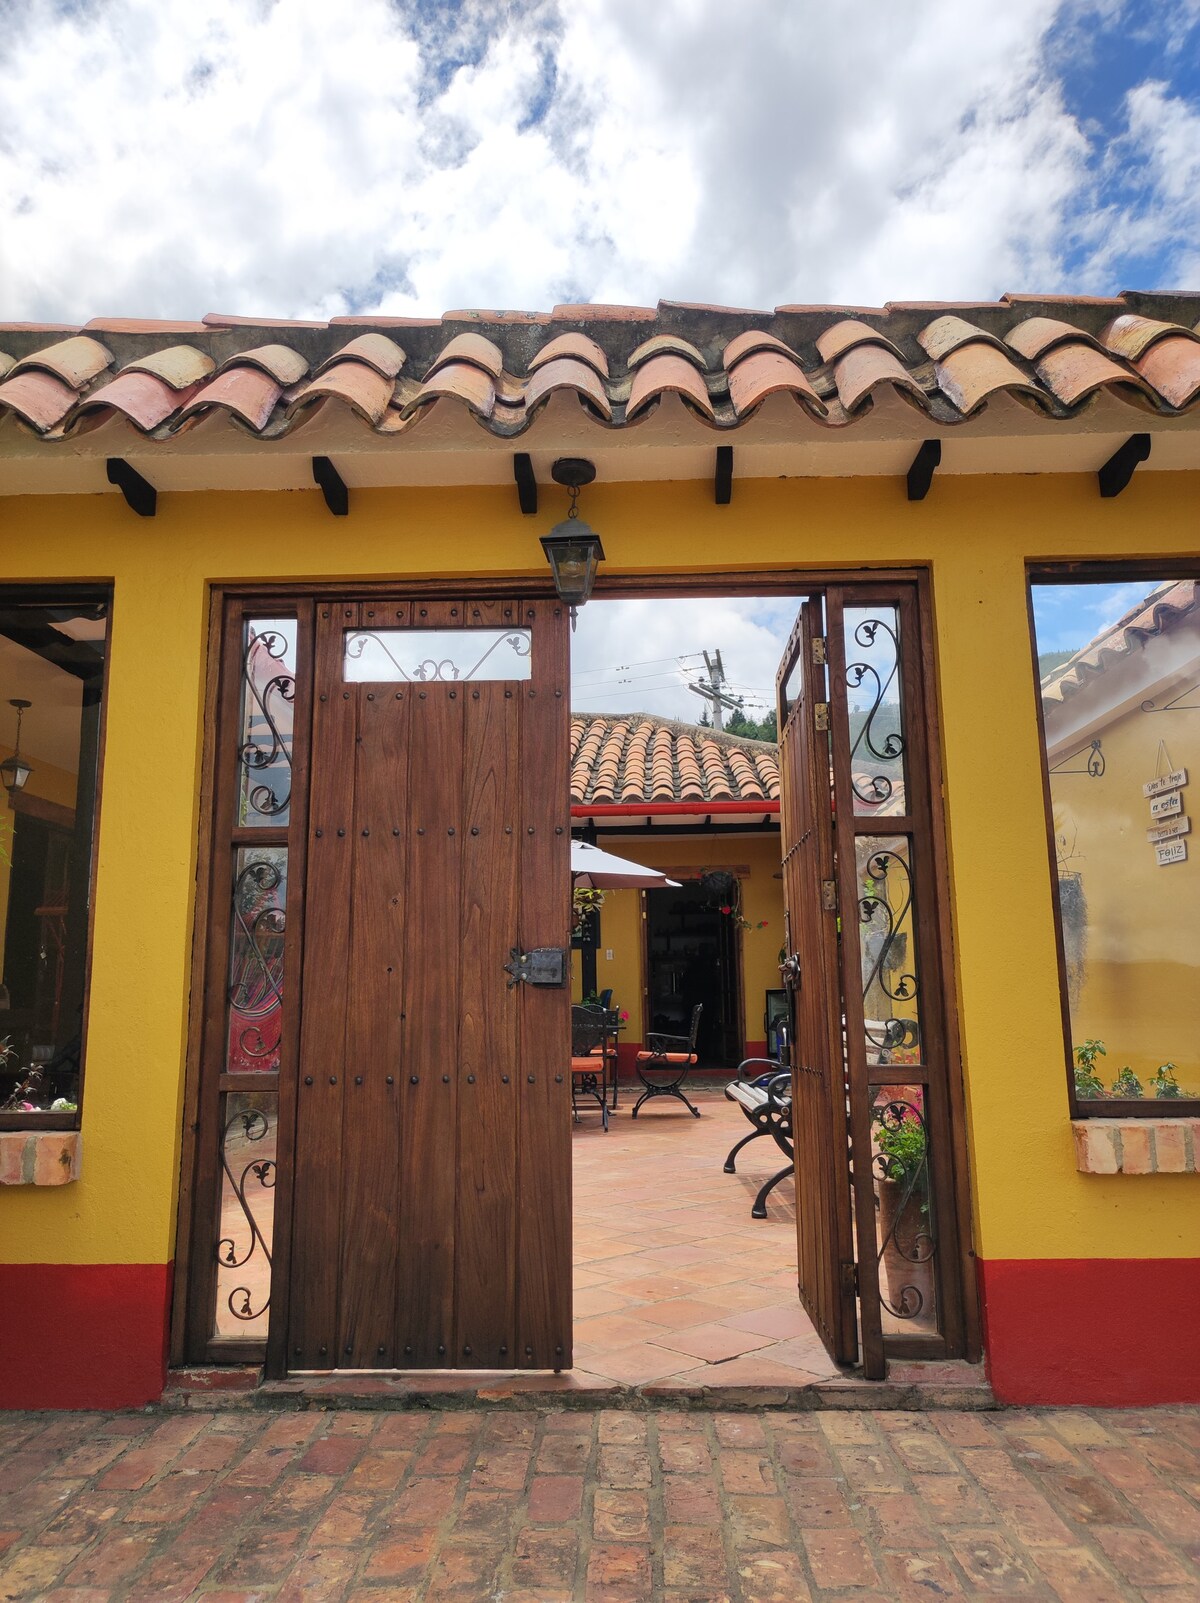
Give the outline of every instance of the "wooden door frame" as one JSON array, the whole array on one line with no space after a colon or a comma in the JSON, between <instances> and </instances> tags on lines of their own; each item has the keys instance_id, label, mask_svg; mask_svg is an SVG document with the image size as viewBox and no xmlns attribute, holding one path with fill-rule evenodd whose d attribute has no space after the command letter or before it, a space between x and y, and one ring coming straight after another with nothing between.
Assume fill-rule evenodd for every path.
<instances>
[{"instance_id":1,"label":"wooden door frame","mask_svg":"<svg viewBox=\"0 0 1200 1603\"><path fill-rule=\"evenodd\" d=\"M708 596L802 596L828 587L908 583L916 587L927 753L931 779L932 870L936 893L938 944L943 980L941 1006L949 1071L946 1083L951 1133L951 1159L955 1199L964 1356L974 1360L982 1354L982 1339L971 1213L965 1092L956 1008L952 1003L956 990L948 844L941 784L933 782L942 769L933 585L930 567L862 564L850 566L599 576L594 599L660 599ZM197 1174L200 1162L201 1049L208 950L215 908L212 888L218 748L217 719L225 612L230 603L241 602L267 616L283 614L318 596L450 597L467 591L476 596L553 597L553 584L545 573L512 577L349 579L264 582L231 581L211 583L203 713L204 737L198 815L197 880L191 962L191 989L185 1063L184 1115L170 1347L171 1364L188 1362L187 1313L190 1282L195 1272L193 1235L198 1228ZM272 1277L272 1312L278 1291L287 1300L277 1232ZM232 1362L256 1361L262 1354L261 1341L238 1353L229 1345L220 1354ZM291 1175L284 1176L282 1148L276 1208L282 1218ZM301 934L290 945L298 965L302 948L302 906L294 924ZM282 1083L279 1115L280 1141L285 1139ZM277 1347L268 1340L268 1356L273 1365L279 1362ZM302 895L302 871L294 877L296 898ZM270 1329L286 1330L285 1320L272 1318ZM644 987L643 1018L648 1004L648 987Z\"/></svg>"},{"instance_id":2,"label":"wooden door frame","mask_svg":"<svg viewBox=\"0 0 1200 1603\"><path fill-rule=\"evenodd\" d=\"M221 895L223 859L232 846L281 845L276 831L233 830L237 770L235 743L241 688L240 655L245 621L252 616L298 618L292 760L293 796L287 831L288 891L284 994L293 1004L285 1009L283 1047L287 1060L298 1066L304 944L305 847L307 838L308 772L312 727L313 645L316 599L385 597L410 601L492 597L553 602L556 594L548 575L518 580L475 579L304 582L268 584L218 583L210 584L203 708L204 745L200 772L196 892L191 945L191 973L169 1355L170 1364L263 1362L268 1379L286 1375L292 1233L292 1187L296 1133L297 1074L280 1073L275 1082L223 1088L256 1090L278 1097L275 1199L270 1310L266 1339L215 1338L209 1334L215 1302L216 1269L203 1258L203 1243L211 1238L221 1179L220 1147L216 1138L222 1089L216 1070L215 1013L221 1012L229 942L227 897Z\"/></svg>"}]
</instances>

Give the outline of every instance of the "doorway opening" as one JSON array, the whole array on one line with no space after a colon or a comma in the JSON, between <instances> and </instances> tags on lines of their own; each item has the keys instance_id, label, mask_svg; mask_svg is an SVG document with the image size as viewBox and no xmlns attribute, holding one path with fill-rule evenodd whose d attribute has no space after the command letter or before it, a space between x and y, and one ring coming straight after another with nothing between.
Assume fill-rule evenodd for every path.
<instances>
[{"instance_id":1,"label":"doorway opening","mask_svg":"<svg viewBox=\"0 0 1200 1603\"><path fill-rule=\"evenodd\" d=\"M175 1334L176 1362L267 1360L268 1374L331 1369L569 1369L620 1382L748 1383L750 1364L779 1384L860 1358L867 1375L883 1374L886 1357L971 1357L979 1345L967 1292L963 1120L940 931L946 892L937 797L936 713L923 577L768 579L732 597L730 580L667 581L587 607L576 646L577 694L570 706L567 613L542 591L302 587L215 595L204 857ZM572 891L570 838L634 865L634 881L578 901ZM602 1027L578 1065L571 1004ZM594 619L607 665L585 658ZM682 619L695 651L670 638L670 618Z\"/></svg>"},{"instance_id":2,"label":"doorway opening","mask_svg":"<svg viewBox=\"0 0 1200 1603\"><path fill-rule=\"evenodd\" d=\"M646 890L645 956L647 1032L686 1036L694 1007L702 1006L695 1050L698 1070L734 1070L744 1055L741 1022L740 950L728 903L715 901L713 890L701 880L676 887Z\"/></svg>"}]
</instances>

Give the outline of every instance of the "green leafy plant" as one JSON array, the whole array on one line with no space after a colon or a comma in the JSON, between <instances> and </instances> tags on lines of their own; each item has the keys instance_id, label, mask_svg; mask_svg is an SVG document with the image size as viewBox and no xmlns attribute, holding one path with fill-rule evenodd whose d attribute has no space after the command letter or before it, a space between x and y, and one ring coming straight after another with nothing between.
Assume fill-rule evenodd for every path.
<instances>
[{"instance_id":1,"label":"green leafy plant","mask_svg":"<svg viewBox=\"0 0 1200 1603\"><path fill-rule=\"evenodd\" d=\"M1133 1099L1141 1099L1144 1095L1144 1089L1141 1081L1130 1067L1127 1065L1123 1067L1113 1085L1112 1092L1114 1097Z\"/></svg>"},{"instance_id":2,"label":"green leafy plant","mask_svg":"<svg viewBox=\"0 0 1200 1603\"><path fill-rule=\"evenodd\" d=\"M605 899L605 890L575 885L572 889L572 920L573 934L581 933L585 920L590 914L598 913Z\"/></svg>"},{"instance_id":3,"label":"green leafy plant","mask_svg":"<svg viewBox=\"0 0 1200 1603\"><path fill-rule=\"evenodd\" d=\"M1073 1070L1076 1095L1083 1099L1107 1099L1108 1093L1096 1070L1097 1059L1107 1054L1103 1041L1098 1039L1088 1039L1080 1046L1076 1046L1073 1050L1076 1061Z\"/></svg>"},{"instance_id":4,"label":"green leafy plant","mask_svg":"<svg viewBox=\"0 0 1200 1603\"><path fill-rule=\"evenodd\" d=\"M1184 1095L1178 1083L1175 1071L1175 1065L1170 1061L1159 1066L1149 1083L1155 1088L1155 1096L1160 1099L1178 1099Z\"/></svg>"},{"instance_id":5,"label":"green leafy plant","mask_svg":"<svg viewBox=\"0 0 1200 1603\"><path fill-rule=\"evenodd\" d=\"M927 1171L927 1143L925 1126L914 1110L905 1112L901 1118L879 1117L876 1122L875 1139L880 1158L879 1170L882 1178L901 1183L904 1187L925 1195ZM923 1201L922 1212L928 1206Z\"/></svg>"}]
</instances>

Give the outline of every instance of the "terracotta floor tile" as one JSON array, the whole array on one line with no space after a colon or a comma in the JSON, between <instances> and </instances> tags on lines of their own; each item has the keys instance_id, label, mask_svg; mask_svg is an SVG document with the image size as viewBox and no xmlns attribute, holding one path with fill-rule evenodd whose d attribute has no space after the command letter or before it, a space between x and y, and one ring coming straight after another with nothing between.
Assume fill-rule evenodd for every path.
<instances>
[{"instance_id":1,"label":"terracotta floor tile","mask_svg":"<svg viewBox=\"0 0 1200 1603\"><path fill-rule=\"evenodd\" d=\"M674 1298L658 1302L636 1304L635 1309L636 1317L670 1329L681 1329L688 1326L711 1323L722 1320L725 1310L716 1303L687 1298Z\"/></svg>"},{"instance_id":2,"label":"terracotta floor tile","mask_svg":"<svg viewBox=\"0 0 1200 1603\"><path fill-rule=\"evenodd\" d=\"M723 1324L709 1323L665 1331L656 1338L656 1344L712 1363L719 1363L772 1345L771 1339L748 1332L734 1330Z\"/></svg>"},{"instance_id":3,"label":"terracotta floor tile","mask_svg":"<svg viewBox=\"0 0 1200 1603\"><path fill-rule=\"evenodd\" d=\"M612 1350L589 1358L590 1372L607 1379L619 1381L626 1385L640 1385L683 1372L688 1366L687 1356L650 1343L640 1343ZM701 1359L693 1359L694 1368L708 1368Z\"/></svg>"},{"instance_id":4,"label":"terracotta floor tile","mask_svg":"<svg viewBox=\"0 0 1200 1603\"><path fill-rule=\"evenodd\" d=\"M722 1321L732 1328L751 1332L778 1340L783 1340L812 1334L812 1323L798 1301L792 1304L766 1308L731 1316Z\"/></svg>"}]
</instances>

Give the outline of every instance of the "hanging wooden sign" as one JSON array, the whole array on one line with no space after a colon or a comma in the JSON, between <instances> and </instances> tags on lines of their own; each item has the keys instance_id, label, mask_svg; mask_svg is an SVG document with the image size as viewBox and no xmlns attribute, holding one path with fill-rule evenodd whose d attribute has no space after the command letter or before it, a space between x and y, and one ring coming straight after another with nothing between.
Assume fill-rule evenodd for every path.
<instances>
[{"instance_id":1,"label":"hanging wooden sign","mask_svg":"<svg viewBox=\"0 0 1200 1603\"><path fill-rule=\"evenodd\" d=\"M1159 796L1151 800L1150 809L1152 818L1165 818L1182 813L1182 798L1177 790Z\"/></svg>"},{"instance_id":2,"label":"hanging wooden sign","mask_svg":"<svg viewBox=\"0 0 1200 1603\"><path fill-rule=\"evenodd\" d=\"M1185 767L1168 773L1147 783L1143 787L1143 795L1148 798L1186 786L1188 782L1188 772Z\"/></svg>"},{"instance_id":3,"label":"hanging wooden sign","mask_svg":"<svg viewBox=\"0 0 1200 1603\"><path fill-rule=\"evenodd\" d=\"M1152 844L1191 833L1191 820L1186 817L1180 817L1169 822L1147 829L1147 838Z\"/></svg>"},{"instance_id":4,"label":"hanging wooden sign","mask_svg":"<svg viewBox=\"0 0 1200 1603\"><path fill-rule=\"evenodd\" d=\"M1183 840L1178 840L1159 845L1155 848L1158 866L1163 866L1187 860L1187 843Z\"/></svg>"}]
</instances>

